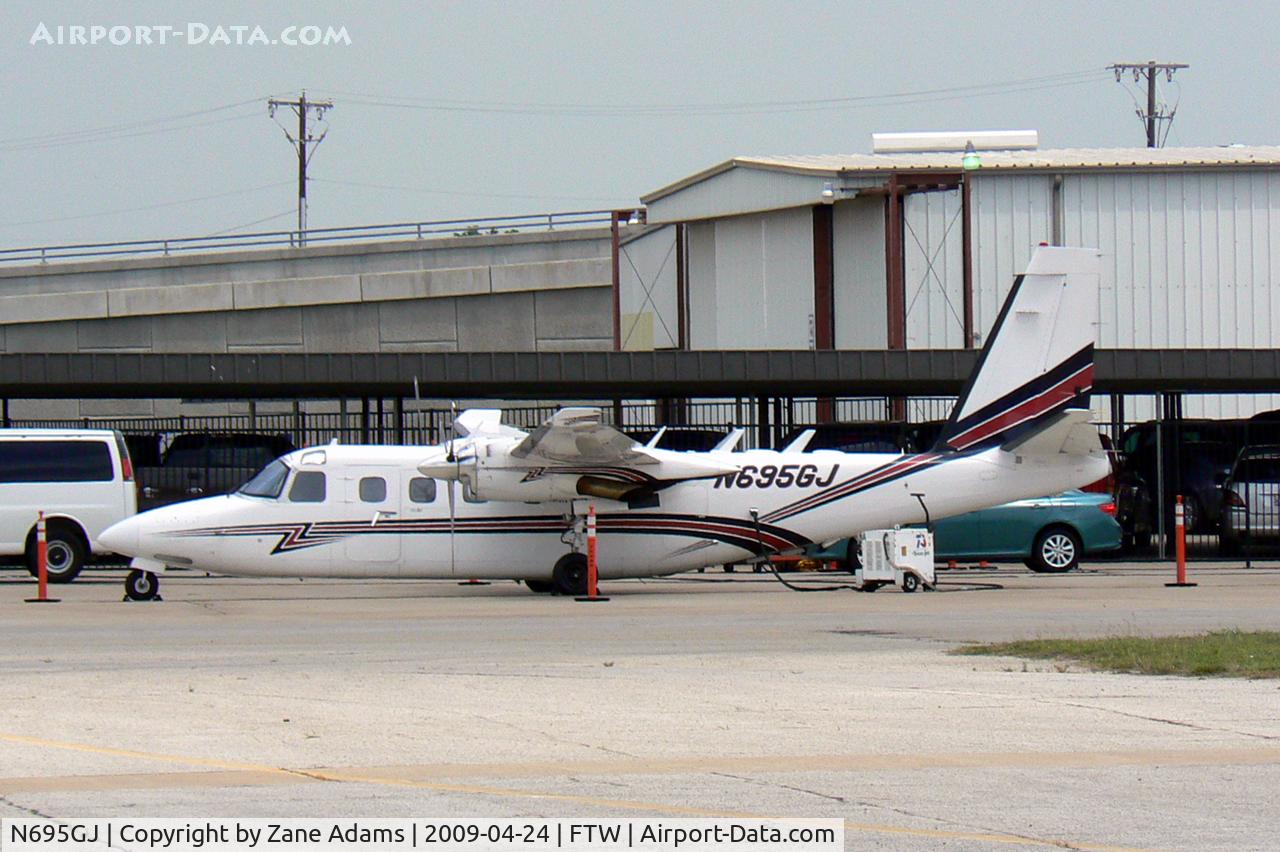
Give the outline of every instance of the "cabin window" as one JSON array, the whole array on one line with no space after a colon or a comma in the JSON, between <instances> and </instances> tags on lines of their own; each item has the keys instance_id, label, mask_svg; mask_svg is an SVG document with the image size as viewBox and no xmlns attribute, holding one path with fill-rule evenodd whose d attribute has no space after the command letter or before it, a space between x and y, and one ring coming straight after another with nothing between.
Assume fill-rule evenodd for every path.
<instances>
[{"instance_id":1,"label":"cabin window","mask_svg":"<svg viewBox=\"0 0 1280 852\"><path fill-rule=\"evenodd\" d=\"M319 471L300 471L296 475L289 491L289 498L291 502L301 503L306 502L315 503L324 502L326 495L326 478L324 473Z\"/></svg>"},{"instance_id":2,"label":"cabin window","mask_svg":"<svg viewBox=\"0 0 1280 852\"><path fill-rule=\"evenodd\" d=\"M359 494L361 502L378 503L385 501L387 491L386 480L380 477L363 477L359 483Z\"/></svg>"},{"instance_id":3,"label":"cabin window","mask_svg":"<svg viewBox=\"0 0 1280 852\"><path fill-rule=\"evenodd\" d=\"M462 491L464 501L468 503L477 504L488 502L486 500L478 497L473 491L469 483L464 481Z\"/></svg>"},{"instance_id":4,"label":"cabin window","mask_svg":"<svg viewBox=\"0 0 1280 852\"><path fill-rule=\"evenodd\" d=\"M414 503L431 503L435 501L437 488L435 479L423 477L415 477L409 481L409 500Z\"/></svg>"}]
</instances>

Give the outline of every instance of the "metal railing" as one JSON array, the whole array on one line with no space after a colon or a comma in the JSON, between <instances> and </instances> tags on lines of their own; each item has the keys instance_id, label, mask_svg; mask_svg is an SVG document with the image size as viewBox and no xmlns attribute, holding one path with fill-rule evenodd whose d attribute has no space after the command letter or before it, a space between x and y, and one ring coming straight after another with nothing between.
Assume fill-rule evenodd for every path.
<instances>
[{"instance_id":1,"label":"metal railing","mask_svg":"<svg viewBox=\"0 0 1280 852\"><path fill-rule=\"evenodd\" d=\"M358 242L494 235L609 225L611 211L570 211L494 217L408 222L334 228L276 231L148 240L72 244L6 249L0 249L0 264L47 263L51 261L122 256L183 254L253 248L280 247L296 248L310 245Z\"/></svg>"},{"instance_id":2,"label":"metal railing","mask_svg":"<svg viewBox=\"0 0 1280 852\"><path fill-rule=\"evenodd\" d=\"M13 428L114 428L128 435L157 437L156 452L164 448L163 436L191 432L247 432L286 435L298 447L324 444L336 439L343 443L439 444L451 433L454 412L446 408L406 409L386 405L365 410L353 406L345 412L262 412L218 415L138 416L41 420L12 418L3 425ZM722 430L740 426L749 430L742 443L744 447L776 446L790 431L819 421L819 403L813 398L797 398L767 412L767 421L761 424L758 409L750 399L693 400L674 412L665 412L655 401L598 402L604 413L605 420L625 430L646 431L663 426ZM883 421L890 416L892 405L885 397L834 399L831 410L838 419L851 423ZM558 404L503 405L503 423L531 431L559 408ZM951 398L917 398L910 401L907 412L911 423L944 417L952 404ZM768 433L766 441L759 431L763 424Z\"/></svg>"}]
</instances>

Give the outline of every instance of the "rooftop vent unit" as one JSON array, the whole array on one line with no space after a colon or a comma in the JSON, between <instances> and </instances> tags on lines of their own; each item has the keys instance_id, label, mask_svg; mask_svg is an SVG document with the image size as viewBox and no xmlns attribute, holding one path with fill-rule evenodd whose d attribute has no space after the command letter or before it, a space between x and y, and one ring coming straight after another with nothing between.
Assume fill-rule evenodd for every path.
<instances>
[{"instance_id":1,"label":"rooftop vent unit","mask_svg":"<svg viewBox=\"0 0 1280 852\"><path fill-rule=\"evenodd\" d=\"M876 133L872 134L872 151L876 154L942 152L964 152L969 145L980 151L1021 150L1035 150L1038 146L1038 132L1034 130L1013 130L1009 131L959 131Z\"/></svg>"}]
</instances>

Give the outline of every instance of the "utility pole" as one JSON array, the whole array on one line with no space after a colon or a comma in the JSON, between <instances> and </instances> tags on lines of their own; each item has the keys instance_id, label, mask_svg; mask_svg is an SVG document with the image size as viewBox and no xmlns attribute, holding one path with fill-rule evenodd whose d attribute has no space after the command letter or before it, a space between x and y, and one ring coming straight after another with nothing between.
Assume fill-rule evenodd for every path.
<instances>
[{"instance_id":1,"label":"utility pole","mask_svg":"<svg viewBox=\"0 0 1280 852\"><path fill-rule=\"evenodd\" d=\"M1190 65L1179 63L1160 63L1150 61L1146 63L1116 63L1108 67L1114 71L1116 81L1120 82L1125 72L1132 72L1135 83L1140 82L1145 78L1147 85L1147 106L1144 114L1139 108L1138 115L1146 126L1147 140L1147 147L1152 148L1160 147L1156 130L1158 121L1172 121L1176 109L1166 114L1157 112L1156 97L1156 81L1158 72L1164 72L1167 81L1171 81L1175 72Z\"/></svg>"},{"instance_id":2,"label":"utility pole","mask_svg":"<svg viewBox=\"0 0 1280 852\"><path fill-rule=\"evenodd\" d=\"M308 129L308 117L314 110L316 122L322 121L326 110L333 109L332 101L308 101L304 89L296 101L273 99L268 100L269 116L275 120L277 108L288 107L295 111L298 121L296 135L288 128L276 120L295 149L298 163L298 246L305 245L306 240L307 180L306 172L310 157L316 148L327 134L327 126L317 138Z\"/></svg>"}]
</instances>

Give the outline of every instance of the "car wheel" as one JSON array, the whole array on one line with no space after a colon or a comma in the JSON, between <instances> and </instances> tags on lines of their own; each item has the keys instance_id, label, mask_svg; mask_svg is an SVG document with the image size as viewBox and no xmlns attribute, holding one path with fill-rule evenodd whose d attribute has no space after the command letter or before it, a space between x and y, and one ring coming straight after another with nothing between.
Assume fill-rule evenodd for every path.
<instances>
[{"instance_id":1,"label":"car wheel","mask_svg":"<svg viewBox=\"0 0 1280 852\"><path fill-rule=\"evenodd\" d=\"M47 529L47 578L50 583L69 583L75 579L83 568L86 560L87 547L84 540L77 530L62 523L49 523ZM33 576L38 576L37 545L34 534L28 543L26 557L28 569Z\"/></svg>"},{"instance_id":2,"label":"car wheel","mask_svg":"<svg viewBox=\"0 0 1280 852\"><path fill-rule=\"evenodd\" d=\"M919 590L921 585L920 579L915 573L909 572L904 574L902 582L902 591L906 593L913 593Z\"/></svg>"},{"instance_id":3,"label":"car wheel","mask_svg":"<svg viewBox=\"0 0 1280 852\"><path fill-rule=\"evenodd\" d=\"M1032 556L1027 565L1034 571L1048 573L1058 573L1070 571L1078 565L1082 547L1079 535L1069 528L1058 526L1046 528L1038 534L1033 545Z\"/></svg>"},{"instance_id":4,"label":"car wheel","mask_svg":"<svg viewBox=\"0 0 1280 852\"><path fill-rule=\"evenodd\" d=\"M562 595L576 596L585 595L587 591L587 557L580 553L570 553L561 557L556 563L553 570L553 582L556 592Z\"/></svg>"}]
</instances>

